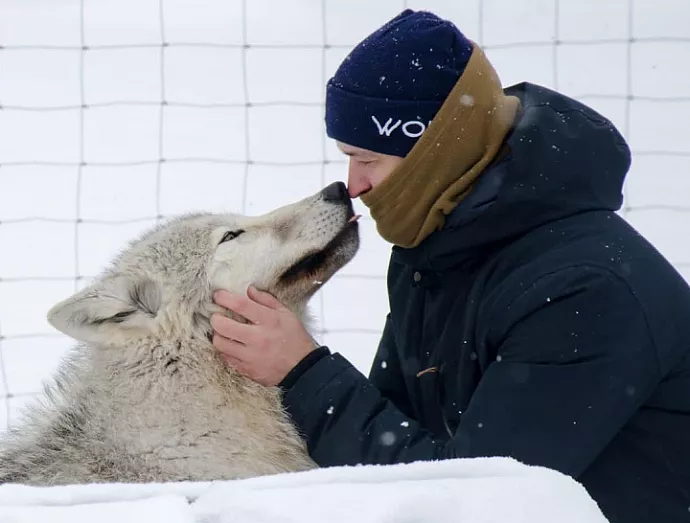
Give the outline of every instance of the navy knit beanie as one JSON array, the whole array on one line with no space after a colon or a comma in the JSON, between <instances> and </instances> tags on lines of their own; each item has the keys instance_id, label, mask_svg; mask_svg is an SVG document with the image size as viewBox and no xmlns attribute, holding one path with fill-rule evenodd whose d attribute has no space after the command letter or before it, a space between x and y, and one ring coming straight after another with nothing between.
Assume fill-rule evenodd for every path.
<instances>
[{"instance_id":1,"label":"navy knit beanie","mask_svg":"<svg viewBox=\"0 0 690 523\"><path fill-rule=\"evenodd\" d=\"M347 144L381 153L403 157L409 152L435 115L463 73L473 51L472 43L451 23L429 12L407 9L367 37L352 50L326 85L326 132L329 137Z\"/></svg>"}]
</instances>

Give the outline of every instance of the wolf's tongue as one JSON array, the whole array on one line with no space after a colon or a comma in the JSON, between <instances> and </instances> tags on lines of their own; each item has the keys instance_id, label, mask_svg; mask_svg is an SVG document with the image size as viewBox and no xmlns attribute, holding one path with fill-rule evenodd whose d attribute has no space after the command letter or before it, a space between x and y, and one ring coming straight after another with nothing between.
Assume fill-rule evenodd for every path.
<instances>
[{"instance_id":1,"label":"wolf's tongue","mask_svg":"<svg viewBox=\"0 0 690 523\"><path fill-rule=\"evenodd\" d=\"M361 216L362 215L353 215L348 221L348 223L354 222L358 220Z\"/></svg>"}]
</instances>

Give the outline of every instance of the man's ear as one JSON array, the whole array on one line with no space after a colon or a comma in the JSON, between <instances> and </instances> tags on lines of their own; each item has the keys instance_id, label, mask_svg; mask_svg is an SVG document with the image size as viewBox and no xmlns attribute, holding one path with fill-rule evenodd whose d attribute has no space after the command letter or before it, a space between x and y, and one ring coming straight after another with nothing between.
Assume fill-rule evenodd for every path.
<instances>
[{"instance_id":1,"label":"man's ear","mask_svg":"<svg viewBox=\"0 0 690 523\"><path fill-rule=\"evenodd\" d=\"M103 344L119 344L134 336L140 336L152 332L155 327L156 317L161 306L162 294L159 285L147 278L137 278L124 275L110 276L98 281L52 307L47 314L47 321L59 331L79 341Z\"/></svg>"}]
</instances>

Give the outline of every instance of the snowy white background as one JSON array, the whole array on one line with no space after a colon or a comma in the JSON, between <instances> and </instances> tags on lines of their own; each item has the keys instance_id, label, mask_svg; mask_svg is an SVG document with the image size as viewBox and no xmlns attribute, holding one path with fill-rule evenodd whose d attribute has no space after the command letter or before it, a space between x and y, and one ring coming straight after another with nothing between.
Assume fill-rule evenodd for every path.
<instances>
[{"instance_id":1,"label":"snowy white background","mask_svg":"<svg viewBox=\"0 0 690 523\"><path fill-rule=\"evenodd\" d=\"M588 103L611 118L629 140L635 157L625 192L624 216L656 245L688 278L690 271L690 67L690 1L681 0L301 0L0 0L0 398L0 429L16 418L17 408L31 400L72 343L44 321L48 308L87 283L122 246L160 218L191 210L228 210L255 214L302 197L346 175L346 164L324 134L322 105L325 82L349 50L361 38L406 7L430 9L453 20L469 36L485 46L505 85L526 80L554 88ZM362 252L313 301L323 341L367 372L387 310L384 275L390 249L376 234L372 220L364 220Z\"/></svg>"}]
</instances>

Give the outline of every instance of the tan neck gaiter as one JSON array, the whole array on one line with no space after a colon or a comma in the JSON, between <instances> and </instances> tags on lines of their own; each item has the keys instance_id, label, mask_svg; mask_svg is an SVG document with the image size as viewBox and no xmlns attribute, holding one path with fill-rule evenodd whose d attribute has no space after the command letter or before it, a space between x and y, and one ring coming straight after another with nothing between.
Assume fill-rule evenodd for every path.
<instances>
[{"instance_id":1,"label":"tan neck gaiter","mask_svg":"<svg viewBox=\"0 0 690 523\"><path fill-rule=\"evenodd\" d=\"M406 248L416 247L430 234L444 225L445 218L469 191L473 183L500 150L506 135L511 128L520 105L518 98L504 94L498 75L480 47L474 43L474 50L465 71L426 130L405 158L386 179L361 197L376 223L379 234L388 242Z\"/></svg>"}]
</instances>

